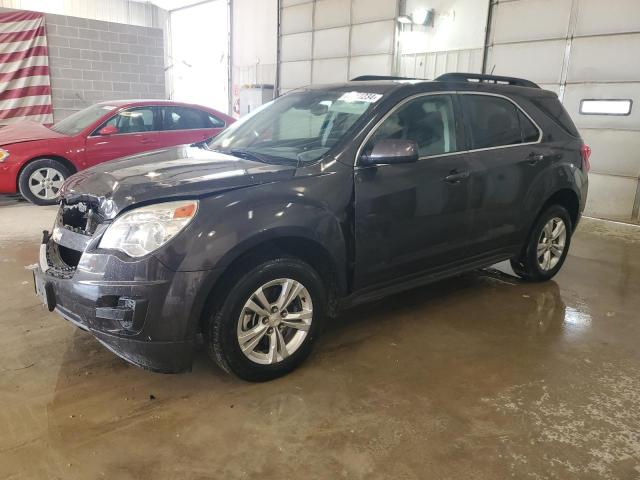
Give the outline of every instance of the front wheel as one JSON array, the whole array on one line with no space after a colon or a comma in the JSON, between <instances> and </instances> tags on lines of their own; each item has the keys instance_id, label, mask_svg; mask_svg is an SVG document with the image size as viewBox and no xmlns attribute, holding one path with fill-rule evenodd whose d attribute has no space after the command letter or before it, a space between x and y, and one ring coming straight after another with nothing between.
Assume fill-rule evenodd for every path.
<instances>
[{"instance_id":1,"label":"front wheel","mask_svg":"<svg viewBox=\"0 0 640 480\"><path fill-rule=\"evenodd\" d=\"M315 270L305 262L292 258L280 258L261 263L253 268L240 269L230 280L231 289L208 323L205 336L210 357L224 370L248 381L266 381L285 375L300 365L310 353L324 322L326 309L326 296L324 284Z\"/></svg>"},{"instance_id":2,"label":"front wheel","mask_svg":"<svg viewBox=\"0 0 640 480\"><path fill-rule=\"evenodd\" d=\"M50 159L40 159L28 163L21 173L18 180L19 191L24 198L37 205L51 205L57 203L59 199L60 191L64 182L70 175L69 169L59 161Z\"/></svg>"},{"instance_id":3,"label":"front wheel","mask_svg":"<svg viewBox=\"0 0 640 480\"><path fill-rule=\"evenodd\" d=\"M570 217L566 209L559 205L553 205L542 213L535 224L519 258L511 259L511 265L514 271L523 279L529 281L547 281L556 275L562 266L568 253L572 232L572 225Z\"/></svg>"}]
</instances>

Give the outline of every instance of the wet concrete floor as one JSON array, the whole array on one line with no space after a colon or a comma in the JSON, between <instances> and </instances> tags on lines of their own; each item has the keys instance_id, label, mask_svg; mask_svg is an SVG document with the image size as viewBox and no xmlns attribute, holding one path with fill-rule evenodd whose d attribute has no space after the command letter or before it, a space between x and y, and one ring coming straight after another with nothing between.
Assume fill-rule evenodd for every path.
<instances>
[{"instance_id":1,"label":"wet concrete floor","mask_svg":"<svg viewBox=\"0 0 640 480\"><path fill-rule=\"evenodd\" d=\"M54 210L18 204L0 208L0 478L59 479L208 479L281 478L302 479L460 479L545 478L564 479L640 479L640 229L585 220L575 238L567 263L554 282L524 285L512 277L492 271L475 272L348 311L328 328L316 351L302 368L285 378L265 384L249 384L223 374L207 358L201 347L192 374L159 375L128 365L104 349L92 337L44 310L34 295L29 272L23 268L36 260L39 231L50 226Z\"/></svg>"}]
</instances>

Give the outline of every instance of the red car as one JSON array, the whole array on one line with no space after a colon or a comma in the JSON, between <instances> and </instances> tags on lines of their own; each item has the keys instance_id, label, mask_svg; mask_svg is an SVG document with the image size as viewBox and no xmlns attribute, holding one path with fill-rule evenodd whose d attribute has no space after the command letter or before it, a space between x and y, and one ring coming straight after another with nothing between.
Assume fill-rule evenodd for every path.
<instances>
[{"instance_id":1,"label":"red car","mask_svg":"<svg viewBox=\"0 0 640 480\"><path fill-rule=\"evenodd\" d=\"M60 189L65 179L76 172L103 162L130 155L166 147L197 142L215 136L235 120L231 117L206 107L169 101L149 100L145 101L116 101L99 103L76 113L49 127L33 122L22 122L0 128L0 193L15 193L19 191L27 200L39 205L56 204Z\"/></svg>"}]
</instances>

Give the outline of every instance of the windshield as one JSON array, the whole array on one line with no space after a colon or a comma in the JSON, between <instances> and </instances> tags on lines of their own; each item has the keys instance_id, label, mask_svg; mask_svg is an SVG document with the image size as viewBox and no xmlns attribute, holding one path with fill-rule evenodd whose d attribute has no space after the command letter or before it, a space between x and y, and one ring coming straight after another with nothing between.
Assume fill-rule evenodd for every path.
<instances>
[{"instance_id":1,"label":"windshield","mask_svg":"<svg viewBox=\"0 0 640 480\"><path fill-rule=\"evenodd\" d=\"M211 149L270 163L312 162L320 158L342 139L353 125L382 95L376 93L311 90L291 93L264 105L236 123L208 144Z\"/></svg>"},{"instance_id":2,"label":"windshield","mask_svg":"<svg viewBox=\"0 0 640 480\"><path fill-rule=\"evenodd\" d=\"M111 111L115 110L118 107L110 105L94 105L85 109L75 113L51 126L51 129L59 133L67 135L75 135L77 134Z\"/></svg>"}]
</instances>

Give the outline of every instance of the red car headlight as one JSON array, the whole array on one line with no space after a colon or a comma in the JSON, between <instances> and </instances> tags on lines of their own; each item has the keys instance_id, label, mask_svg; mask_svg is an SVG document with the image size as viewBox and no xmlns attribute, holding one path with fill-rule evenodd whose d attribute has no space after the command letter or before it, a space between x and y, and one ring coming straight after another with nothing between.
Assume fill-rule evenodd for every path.
<instances>
[{"instance_id":1,"label":"red car headlight","mask_svg":"<svg viewBox=\"0 0 640 480\"><path fill-rule=\"evenodd\" d=\"M4 162L9 156L9 152L7 150L0 148L0 163Z\"/></svg>"}]
</instances>

